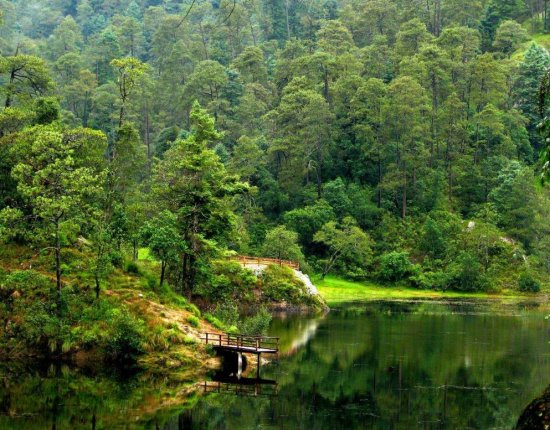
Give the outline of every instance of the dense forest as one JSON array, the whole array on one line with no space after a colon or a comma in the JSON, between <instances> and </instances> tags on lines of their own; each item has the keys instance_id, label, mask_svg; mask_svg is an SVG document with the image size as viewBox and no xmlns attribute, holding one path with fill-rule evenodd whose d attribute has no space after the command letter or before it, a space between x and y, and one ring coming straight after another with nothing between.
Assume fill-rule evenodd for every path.
<instances>
[{"instance_id":1,"label":"dense forest","mask_svg":"<svg viewBox=\"0 0 550 430\"><path fill-rule=\"evenodd\" d=\"M546 0L182 0L66 0L0 1L0 235L4 244L1 257L14 263L22 252L41 259L49 274L4 270L0 288L5 314L14 309L19 284L55 282L56 298L44 314L63 308L65 279L98 299L118 267L137 274L136 259L146 259L155 275L146 281L151 288L166 288L209 307L230 299L243 300L242 291L256 280L223 259L233 254L281 258L300 262L305 272L428 289L497 292L503 290L539 291L550 275L550 195L541 182L545 145L545 92L538 93L550 63ZM270 273L262 282L278 279L270 293L271 300L287 299L293 291L286 273Z\"/></svg>"}]
</instances>

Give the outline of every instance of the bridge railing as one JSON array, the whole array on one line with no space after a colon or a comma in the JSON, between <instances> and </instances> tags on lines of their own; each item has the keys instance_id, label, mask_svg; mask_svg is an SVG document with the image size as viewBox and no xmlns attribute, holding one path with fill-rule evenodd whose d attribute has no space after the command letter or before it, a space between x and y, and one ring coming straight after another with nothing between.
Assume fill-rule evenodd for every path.
<instances>
[{"instance_id":1,"label":"bridge railing","mask_svg":"<svg viewBox=\"0 0 550 430\"><path fill-rule=\"evenodd\" d=\"M226 347L243 348L250 349L256 352L267 349L278 351L279 349L279 337L253 336L234 334L204 333L201 338L207 344L215 346Z\"/></svg>"},{"instance_id":2,"label":"bridge railing","mask_svg":"<svg viewBox=\"0 0 550 430\"><path fill-rule=\"evenodd\" d=\"M286 266L296 270L300 270L300 264L297 262L289 260L278 259L274 258L255 257L247 256L235 256L230 259L237 261L242 264L254 264L261 265L263 264L268 265L272 264L282 266Z\"/></svg>"}]
</instances>

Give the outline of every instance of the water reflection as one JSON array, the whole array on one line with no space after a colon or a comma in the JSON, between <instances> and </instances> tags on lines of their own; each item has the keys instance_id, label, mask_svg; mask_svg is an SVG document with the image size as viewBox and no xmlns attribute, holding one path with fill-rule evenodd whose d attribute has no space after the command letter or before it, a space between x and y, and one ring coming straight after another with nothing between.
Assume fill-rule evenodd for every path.
<instances>
[{"instance_id":1,"label":"water reflection","mask_svg":"<svg viewBox=\"0 0 550 430\"><path fill-rule=\"evenodd\" d=\"M550 383L550 327L543 317L549 313L548 307L520 305L495 307L491 304L414 302L354 304L333 311L323 318L291 316L274 320L270 335L281 337L282 354L279 362L263 367L262 379L278 383L261 383L253 378L237 385L241 391L250 390L255 396L224 395L222 385L235 383L233 375L226 380L208 381L206 385L219 383L217 392L204 395L204 387L185 377L175 380L166 377L156 378L140 373L125 375L97 373L95 369L0 367L0 429L165 429L345 429L513 429L530 400L537 398ZM256 395L275 388L277 396Z\"/></svg>"}]
</instances>

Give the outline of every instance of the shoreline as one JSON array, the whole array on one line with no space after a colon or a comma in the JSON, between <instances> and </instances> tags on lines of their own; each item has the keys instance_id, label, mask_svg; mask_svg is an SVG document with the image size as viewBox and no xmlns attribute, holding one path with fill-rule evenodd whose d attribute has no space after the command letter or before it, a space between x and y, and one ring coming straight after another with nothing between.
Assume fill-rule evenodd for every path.
<instances>
[{"instance_id":1,"label":"shoreline","mask_svg":"<svg viewBox=\"0 0 550 430\"><path fill-rule=\"evenodd\" d=\"M451 301L458 299L501 301L512 301L516 302L527 301L535 303L548 303L549 295L547 291L535 294L522 293L515 291L505 291L497 293L473 292L424 290L398 285L392 286L377 284L371 281L351 281L335 276L328 276L323 280L317 277L313 280L318 289L320 294L329 306L337 305L345 303L377 301L381 300L390 301L430 300Z\"/></svg>"}]
</instances>

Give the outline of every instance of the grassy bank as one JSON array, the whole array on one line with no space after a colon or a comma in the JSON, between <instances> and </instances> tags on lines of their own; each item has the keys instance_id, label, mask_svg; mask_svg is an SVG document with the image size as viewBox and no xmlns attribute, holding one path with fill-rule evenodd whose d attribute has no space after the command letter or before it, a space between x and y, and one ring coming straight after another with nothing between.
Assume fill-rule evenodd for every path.
<instances>
[{"instance_id":1,"label":"grassy bank","mask_svg":"<svg viewBox=\"0 0 550 430\"><path fill-rule=\"evenodd\" d=\"M528 297L537 297L530 295L521 295L516 292L503 292L499 294L477 293L471 293L451 291L445 291L422 290L405 287L397 285L393 286L382 285L367 281L361 282L349 281L339 277L333 276L328 276L323 280L315 277L313 281L318 288L319 292L329 305L352 301L381 300L387 299L391 300L408 299L440 299L471 298L484 299L495 298L518 299Z\"/></svg>"}]
</instances>

